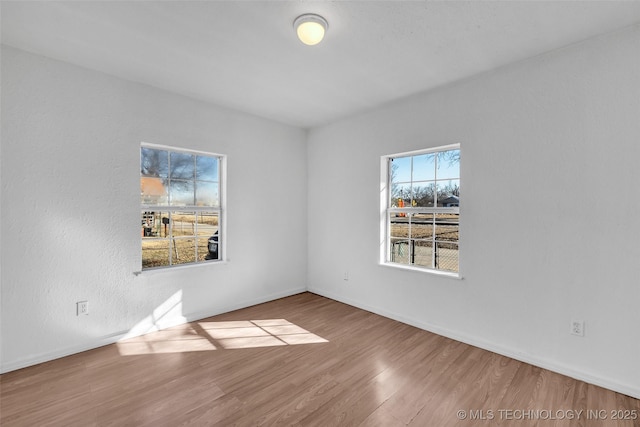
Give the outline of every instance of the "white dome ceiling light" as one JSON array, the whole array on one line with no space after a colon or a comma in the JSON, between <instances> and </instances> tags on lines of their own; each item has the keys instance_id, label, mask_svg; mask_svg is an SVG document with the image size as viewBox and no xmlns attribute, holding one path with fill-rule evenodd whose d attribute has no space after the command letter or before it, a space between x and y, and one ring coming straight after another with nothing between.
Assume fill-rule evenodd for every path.
<instances>
[{"instance_id":1,"label":"white dome ceiling light","mask_svg":"<svg viewBox=\"0 0 640 427\"><path fill-rule=\"evenodd\" d=\"M323 17L316 14L304 14L297 17L294 21L294 27L301 42L310 46L315 45L321 42L328 27L328 22Z\"/></svg>"}]
</instances>

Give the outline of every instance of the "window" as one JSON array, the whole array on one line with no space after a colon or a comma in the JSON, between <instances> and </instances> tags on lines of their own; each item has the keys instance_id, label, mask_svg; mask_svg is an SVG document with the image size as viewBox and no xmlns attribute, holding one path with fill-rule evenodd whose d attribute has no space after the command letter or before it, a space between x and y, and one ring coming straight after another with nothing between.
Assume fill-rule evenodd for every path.
<instances>
[{"instance_id":1,"label":"window","mask_svg":"<svg viewBox=\"0 0 640 427\"><path fill-rule=\"evenodd\" d=\"M222 184L225 156L184 150L147 144L142 144L141 149L141 158L140 167L141 205L142 269L206 262L222 259L221 244L224 238L221 225L223 221Z\"/></svg>"},{"instance_id":2,"label":"window","mask_svg":"<svg viewBox=\"0 0 640 427\"><path fill-rule=\"evenodd\" d=\"M384 216L382 261L389 264L447 272L456 275L459 271L459 216L460 194L460 149L458 144L434 149L382 157L384 189L382 203Z\"/></svg>"}]
</instances>

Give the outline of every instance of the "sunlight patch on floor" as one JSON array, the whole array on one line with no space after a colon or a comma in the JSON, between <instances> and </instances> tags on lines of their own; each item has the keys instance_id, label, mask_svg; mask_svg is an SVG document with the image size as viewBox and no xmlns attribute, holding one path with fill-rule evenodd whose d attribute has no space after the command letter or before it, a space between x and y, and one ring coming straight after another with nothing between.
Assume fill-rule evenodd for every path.
<instances>
[{"instance_id":1,"label":"sunlight patch on floor","mask_svg":"<svg viewBox=\"0 0 640 427\"><path fill-rule=\"evenodd\" d=\"M284 319L264 319L262 320L208 322L210 321L195 322L121 341L116 344L120 354L128 356L133 355L179 353L201 351L210 351L218 349L241 349L293 345L324 343L329 341L300 327Z\"/></svg>"},{"instance_id":2,"label":"sunlight patch on floor","mask_svg":"<svg viewBox=\"0 0 640 427\"><path fill-rule=\"evenodd\" d=\"M257 320L233 322L200 322L198 323L214 341L224 348L250 348L270 346L305 344L329 342L328 341L284 319L266 319L264 320Z\"/></svg>"}]
</instances>

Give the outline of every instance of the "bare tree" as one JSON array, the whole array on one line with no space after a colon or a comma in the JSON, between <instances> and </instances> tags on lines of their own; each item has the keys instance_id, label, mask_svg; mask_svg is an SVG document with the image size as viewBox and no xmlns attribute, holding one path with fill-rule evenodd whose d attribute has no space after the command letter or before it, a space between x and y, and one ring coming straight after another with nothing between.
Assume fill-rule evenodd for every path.
<instances>
[{"instance_id":1,"label":"bare tree","mask_svg":"<svg viewBox=\"0 0 640 427\"><path fill-rule=\"evenodd\" d=\"M460 160L460 150L450 150L448 151L443 151L438 153L438 161L441 162L448 162L450 166L455 164L459 164Z\"/></svg>"},{"instance_id":2,"label":"bare tree","mask_svg":"<svg viewBox=\"0 0 640 427\"><path fill-rule=\"evenodd\" d=\"M168 175L168 151L159 150L143 147L141 150L141 175L149 177L162 177L166 178Z\"/></svg>"},{"instance_id":3,"label":"bare tree","mask_svg":"<svg viewBox=\"0 0 640 427\"><path fill-rule=\"evenodd\" d=\"M194 179L195 167L195 156L191 154L171 152L164 150L143 147L141 150L141 175L148 177L156 177L161 178L165 186L170 183L172 188L180 190L189 188Z\"/></svg>"},{"instance_id":4,"label":"bare tree","mask_svg":"<svg viewBox=\"0 0 640 427\"><path fill-rule=\"evenodd\" d=\"M454 196L459 197L460 193L460 188L456 181L450 181L446 186L442 187L439 188L438 194L438 198L444 198Z\"/></svg>"},{"instance_id":5,"label":"bare tree","mask_svg":"<svg viewBox=\"0 0 640 427\"><path fill-rule=\"evenodd\" d=\"M421 206L432 206L435 198L436 188L435 182L417 184L413 183L400 184L396 181L397 177L399 166L393 163L392 158L390 167L391 195L392 200L402 199L414 205ZM460 160L460 150L449 150L436 153L437 159L437 168L439 169L446 164L450 167L459 164ZM443 199L453 196L459 197L460 194L459 181L455 180L450 180L446 186L438 185L437 195L439 199ZM433 155L428 156L433 160ZM444 181L438 181L439 184ZM414 162L414 168L416 167Z\"/></svg>"}]
</instances>

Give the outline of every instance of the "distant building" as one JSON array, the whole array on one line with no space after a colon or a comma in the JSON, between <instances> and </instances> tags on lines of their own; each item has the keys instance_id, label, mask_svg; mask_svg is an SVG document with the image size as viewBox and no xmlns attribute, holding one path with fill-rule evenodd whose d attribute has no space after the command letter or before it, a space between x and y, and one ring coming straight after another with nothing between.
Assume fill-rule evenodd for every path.
<instances>
[{"instance_id":1,"label":"distant building","mask_svg":"<svg viewBox=\"0 0 640 427\"><path fill-rule=\"evenodd\" d=\"M164 204L167 200L167 192L165 187L161 178L155 177L141 177L141 198L143 204L154 205Z\"/></svg>"},{"instance_id":2,"label":"distant building","mask_svg":"<svg viewBox=\"0 0 640 427\"><path fill-rule=\"evenodd\" d=\"M438 205L444 207L459 207L459 197L457 196L451 196L449 197L439 201Z\"/></svg>"}]
</instances>

